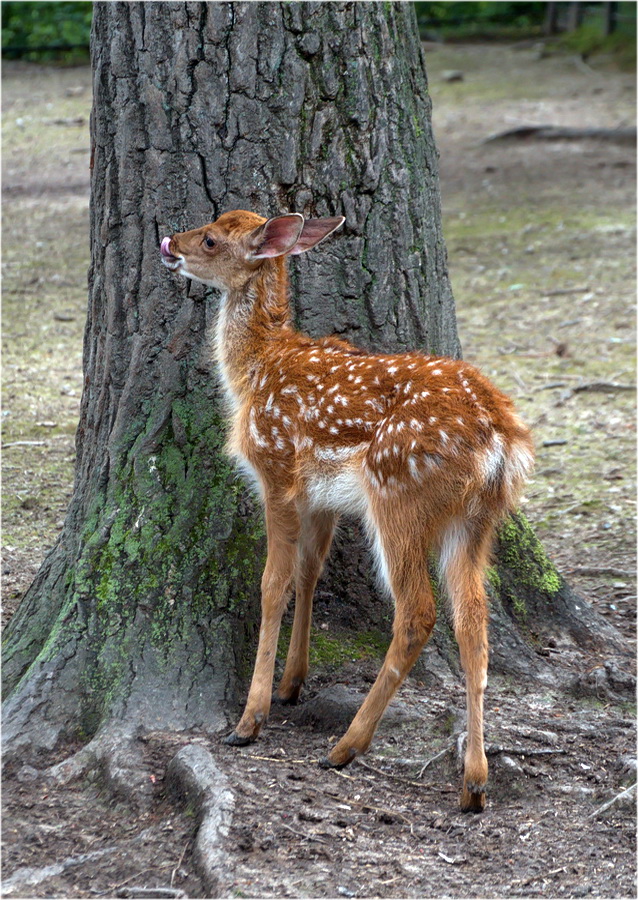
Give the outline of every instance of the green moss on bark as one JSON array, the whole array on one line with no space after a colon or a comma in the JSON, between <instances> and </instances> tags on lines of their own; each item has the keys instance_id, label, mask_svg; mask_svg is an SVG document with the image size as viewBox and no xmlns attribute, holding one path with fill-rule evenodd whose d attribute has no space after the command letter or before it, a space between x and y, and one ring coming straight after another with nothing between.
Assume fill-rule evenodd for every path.
<instances>
[{"instance_id":1,"label":"green moss on bark","mask_svg":"<svg viewBox=\"0 0 638 900\"><path fill-rule=\"evenodd\" d=\"M494 591L500 598L503 604L521 624L526 624L530 614L530 602L537 606L540 597L545 598L555 596L564 584L554 565L548 557L525 516L518 512L500 527L497 538L497 565L488 570L488 579Z\"/></svg>"},{"instance_id":2,"label":"green moss on bark","mask_svg":"<svg viewBox=\"0 0 638 900\"><path fill-rule=\"evenodd\" d=\"M198 640L226 646L229 654L239 657L255 616L265 545L262 519L223 451L224 425L211 399L202 392L192 392L173 401L164 429L148 441L157 420L157 410L148 410L147 426L121 455L107 491L96 497L85 521L78 560L66 580L65 604L46 642L32 665L54 658L73 627L81 632L86 660L81 678L84 711L78 726L80 735L92 734L117 700L127 695L136 661L149 643L155 663L169 670L190 665L183 649ZM192 663L201 667L201 658Z\"/></svg>"}]
</instances>

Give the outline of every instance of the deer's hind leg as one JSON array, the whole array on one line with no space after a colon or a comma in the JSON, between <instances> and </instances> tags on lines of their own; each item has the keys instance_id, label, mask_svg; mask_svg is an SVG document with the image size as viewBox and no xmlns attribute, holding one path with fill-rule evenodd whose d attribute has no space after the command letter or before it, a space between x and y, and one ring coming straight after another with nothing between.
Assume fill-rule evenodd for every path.
<instances>
[{"instance_id":1,"label":"deer's hind leg","mask_svg":"<svg viewBox=\"0 0 638 900\"><path fill-rule=\"evenodd\" d=\"M464 777L460 805L463 811L481 812L485 805L485 791L488 775L488 765L484 750L483 717L484 692L487 684L488 654L488 611L484 580L484 574L492 542L493 528L492 523L467 523L451 524L443 538L439 565L452 607L454 628L466 681L467 719L467 746L464 763Z\"/></svg>"},{"instance_id":2,"label":"deer's hind leg","mask_svg":"<svg viewBox=\"0 0 638 900\"><path fill-rule=\"evenodd\" d=\"M387 582L395 601L393 637L381 669L374 684L347 731L323 762L323 766L342 767L367 750L379 722L388 704L414 664L430 635L436 620L435 601L428 570L428 531L417 516L401 515L401 509L395 506L376 513L372 527L375 549L382 575Z\"/></svg>"},{"instance_id":3,"label":"deer's hind leg","mask_svg":"<svg viewBox=\"0 0 638 900\"><path fill-rule=\"evenodd\" d=\"M307 674L309 666L309 650L313 595L333 538L336 518L332 512L321 511L303 516L298 546L295 592L295 612L290 643L284 672L275 697L285 703L296 703Z\"/></svg>"}]
</instances>

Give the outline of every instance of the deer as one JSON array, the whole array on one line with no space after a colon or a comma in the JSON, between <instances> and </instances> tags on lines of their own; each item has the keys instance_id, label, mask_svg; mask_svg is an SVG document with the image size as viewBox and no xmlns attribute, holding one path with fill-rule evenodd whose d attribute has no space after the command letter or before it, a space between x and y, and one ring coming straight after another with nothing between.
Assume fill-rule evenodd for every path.
<instances>
[{"instance_id":1,"label":"deer","mask_svg":"<svg viewBox=\"0 0 638 900\"><path fill-rule=\"evenodd\" d=\"M483 708L488 666L488 611L484 578L498 524L516 505L534 462L532 437L514 410L512 401L468 362L416 352L370 353L334 336L311 337L295 330L290 307L287 257L310 251L343 225L344 217L307 218L296 212L265 218L247 210L225 211L215 222L161 240L161 260L171 272L215 288L221 293L214 342L215 359L230 421L227 450L262 498L268 551L261 584L261 622L254 670L243 715L225 742L236 747L255 742L270 713L280 624L294 587L294 617L285 667L273 699L296 704L308 673L313 595L340 515L356 516L364 525L382 586L394 601L393 635L378 676L348 728L320 764L341 769L367 750L383 713L418 658L436 623L436 603L430 575L430 555L438 556L438 576L448 602L466 684L467 736L460 807L465 812L484 810L488 771L483 732Z\"/></svg>"}]
</instances>

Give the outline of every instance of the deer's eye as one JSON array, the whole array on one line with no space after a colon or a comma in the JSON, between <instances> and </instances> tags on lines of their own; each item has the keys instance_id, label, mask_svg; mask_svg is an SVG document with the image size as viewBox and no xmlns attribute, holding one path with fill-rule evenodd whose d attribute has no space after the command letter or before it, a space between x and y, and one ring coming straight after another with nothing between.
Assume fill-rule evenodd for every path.
<instances>
[{"instance_id":1,"label":"deer's eye","mask_svg":"<svg viewBox=\"0 0 638 900\"><path fill-rule=\"evenodd\" d=\"M204 239L204 244L207 248L211 249L215 246L215 242L210 236L206 236Z\"/></svg>"}]
</instances>

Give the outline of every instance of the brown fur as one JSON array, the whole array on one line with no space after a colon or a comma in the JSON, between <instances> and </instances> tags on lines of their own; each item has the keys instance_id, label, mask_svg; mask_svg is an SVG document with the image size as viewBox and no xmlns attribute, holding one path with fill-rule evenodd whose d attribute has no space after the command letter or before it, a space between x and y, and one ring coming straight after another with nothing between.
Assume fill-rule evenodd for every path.
<instances>
[{"instance_id":1,"label":"brown fur","mask_svg":"<svg viewBox=\"0 0 638 900\"><path fill-rule=\"evenodd\" d=\"M306 251L342 224L338 219L308 221L294 215L267 220L243 210L223 214L214 224L165 239L161 249L167 266L224 291L216 344L220 373L228 398L231 427L228 450L256 481L264 501L269 553L262 581L262 624L254 673L244 713L229 741L236 744L255 740L268 715L280 621L294 585L296 596L295 619L285 670L277 692L281 700L295 702L307 673L312 597L340 512L356 513L366 522L382 577L396 604L393 638L377 680L345 735L330 752L326 763L341 767L366 750L387 704L412 667L435 625L435 605L428 572L429 551L439 552L441 576L447 588L467 686L468 738L461 806L467 810L482 810L488 769L483 746L483 695L488 670L487 608L483 579L496 523L513 508L534 459L530 434L513 411L511 401L468 363L414 353L373 355L334 338L313 339L294 330L291 320L285 254Z\"/></svg>"}]
</instances>

